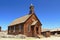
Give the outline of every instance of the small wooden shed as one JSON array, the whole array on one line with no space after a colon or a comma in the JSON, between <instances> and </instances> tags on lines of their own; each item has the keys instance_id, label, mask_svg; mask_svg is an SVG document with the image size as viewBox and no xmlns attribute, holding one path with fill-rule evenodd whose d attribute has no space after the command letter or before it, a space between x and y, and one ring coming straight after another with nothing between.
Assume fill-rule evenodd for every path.
<instances>
[{"instance_id":1,"label":"small wooden shed","mask_svg":"<svg viewBox=\"0 0 60 40\"><path fill-rule=\"evenodd\" d=\"M46 37L50 37L51 33L49 29L43 29L43 32L42 30L41 34Z\"/></svg>"},{"instance_id":2,"label":"small wooden shed","mask_svg":"<svg viewBox=\"0 0 60 40\"><path fill-rule=\"evenodd\" d=\"M60 34L60 28L55 28L57 29L52 29L51 31L51 35Z\"/></svg>"}]
</instances>

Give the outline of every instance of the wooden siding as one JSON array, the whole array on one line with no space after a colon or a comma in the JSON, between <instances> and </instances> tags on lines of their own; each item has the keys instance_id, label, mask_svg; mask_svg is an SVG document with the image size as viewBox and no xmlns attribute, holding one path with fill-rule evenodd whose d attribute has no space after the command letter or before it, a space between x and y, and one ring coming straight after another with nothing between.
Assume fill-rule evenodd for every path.
<instances>
[{"instance_id":1,"label":"wooden siding","mask_svg":"<svg viewBox=\"0 0 60 40\"><path fill-rule=\"evenodd\" d=\"M20 32L19 27L21 25L23 27L24 27L23 24L18 24L19 25L9 26L8 29L8 34L12 34L15 35L19 34L23 34L23 28L22 28ZM15 28L15 33L14 30L14 26Z\"/></svg>"},{"instance_id":2,"label":"wooden siding","mask_svg":"<svg viewBox=\"0 0 60 40\"><path fill-rule=\"evenodd\" d=\"M8 34L12 34L15 35L19 34L23 34L27 36L37 36L38 34L41 35L41 24L39 20L38 19L35 14L32 14L24 23L20 24L18 24L11 26L8 27ZM19 25L22 25L23 29L19 32ZM34 25L31 25L35 20L36 21L38 22ZM30 28L30 33L28 30L29 24L30 26L31 24ZM15 28L15 32L13 32L14 30L14 26ZM10 30L10 28L11 28L11 29Z\"/></svg>"},{"instance_id":3,"label":"wooden siding","mask_svg":"<svg viewBox=\"0 0 60 40\"><path fill-rule=\"evenodd\" d=\"M32 19L36 20L34 21L38 20L36 17L33 13L32 16L25 22L24 27L24 34L28 36L32 36L32 29L29 33L28 30L28 26L33 23L33 20ZM34 27L34 32L35 32L34 35L35 36L36 36L36 32L35 31L36 31L36 27L37 26L39 28L39 34L41 34L41 23L40 25L39 20L37 24L36 23L36 26L35 26L31 26ZM30 27L30 28L31 28L32 27Z\"/></svg>"}]
</instances>

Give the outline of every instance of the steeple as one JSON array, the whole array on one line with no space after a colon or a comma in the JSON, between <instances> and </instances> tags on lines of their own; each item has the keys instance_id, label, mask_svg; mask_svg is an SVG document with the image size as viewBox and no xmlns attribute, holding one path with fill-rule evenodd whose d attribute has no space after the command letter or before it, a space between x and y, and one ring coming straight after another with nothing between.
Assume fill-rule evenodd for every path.
<instances>
[{"instance_id":1,"label":"steeple","mask_svg":"<svg viewBox=\"0 0 60 40\"><path fill-rule=\"evenodd\" d=\"M29 8L30 10L29 14L35 13L34 12L34 7L32 3Z\"/></svg>"}]
</instances>

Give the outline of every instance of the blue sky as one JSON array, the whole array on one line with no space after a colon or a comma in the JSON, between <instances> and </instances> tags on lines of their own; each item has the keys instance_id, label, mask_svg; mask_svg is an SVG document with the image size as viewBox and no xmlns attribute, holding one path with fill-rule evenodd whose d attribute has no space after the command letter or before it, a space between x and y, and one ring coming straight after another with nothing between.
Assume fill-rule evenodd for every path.
<instances>
[{"instance_id":1,"label":"blue sky","mask_svg":"<svg viewBox=\"0 0 60 40\"><path fill-rule=\"evenodd\" d=\"M60 0L0 0L0 25L2 28L2 30L7 30L8 26L13 20L17 18L28 14L29 12L29 7L31 3L35 6L35 13L41 22L42 24L42 28L46 28L51 29L56 28L60 28Z\"/></svg>"}]
</instances>

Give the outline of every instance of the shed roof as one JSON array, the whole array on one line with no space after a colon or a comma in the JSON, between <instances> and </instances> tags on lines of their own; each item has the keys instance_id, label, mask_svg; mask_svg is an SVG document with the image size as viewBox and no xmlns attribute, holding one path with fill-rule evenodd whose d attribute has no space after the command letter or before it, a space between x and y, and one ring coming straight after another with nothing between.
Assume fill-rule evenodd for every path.
<instances>
[{"instance_id":1,"label":"shed roof","mask_svg":"<svg viewBox=\"0 0 60 40\"><path fill-rule=\"evenodd\" d=\"M60 31L60 28L58 28L50 30L51 32L56 31Z\"/></svg>"},{"instance_id":2,"label":"shed roof","mask_svg":"<svg viewBox=\"0 0 60 40\"><path fill-rule=\"evenodd\" d=\"M50 31L50 29L42 29L42 32Z\"/></svg>"},{"instance_id":3,"label":"shed roof","mask_svg":"<svg viewBox=\"0 0 60 40\"><path fill-rule=\"evenodd\" d=\"M15 19L9 26L15 25L21 23L25 22L31 15L30 13L30 15L26 15L22 17Z\"/></svg>"}]
</instances>

